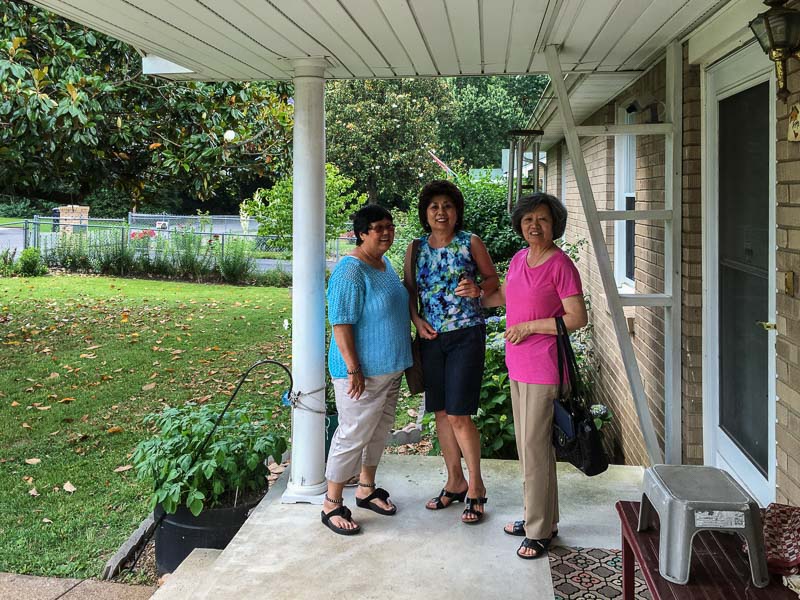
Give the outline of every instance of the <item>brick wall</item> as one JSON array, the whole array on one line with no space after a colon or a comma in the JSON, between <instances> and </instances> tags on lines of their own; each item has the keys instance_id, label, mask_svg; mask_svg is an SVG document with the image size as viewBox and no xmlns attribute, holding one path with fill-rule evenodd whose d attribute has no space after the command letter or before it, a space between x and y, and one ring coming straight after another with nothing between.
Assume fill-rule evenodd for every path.
<instances>
[{"instance_id":1,"label":"brick wall","mask_svg":"<svg viewBox=\"0 0 800 600\"><path fill-rule=\"evenodd\" d=\"M779 278L778 290L776 299L777 315L777 419L776 430L777 452L777 501L800 506L800 300L796 289L794 295L786 295ZM800 143L787 142L788 111L792 104L800 102L800 63L795 60L789 60L788 88L793 92L786 104L776 100L777 132L777 186L776 190L777 208L777 247L776 264L778 273L793 272L796 279L800 276Z\"/></svg>"},{"instance_id":2,"label":"brick wall","mask_svg":"<svg viewBox=\"0 0 800 600\"><path fill-rule=\"evenodd\" d=\"M682 353L682 457L685 464L703 464L702 363L702 268L701 173L701 121L700 66L687 64L687 46L684 46L683 73L683 166L682 197L682 335L681 343Z\"/></svg>"}]
</instances>

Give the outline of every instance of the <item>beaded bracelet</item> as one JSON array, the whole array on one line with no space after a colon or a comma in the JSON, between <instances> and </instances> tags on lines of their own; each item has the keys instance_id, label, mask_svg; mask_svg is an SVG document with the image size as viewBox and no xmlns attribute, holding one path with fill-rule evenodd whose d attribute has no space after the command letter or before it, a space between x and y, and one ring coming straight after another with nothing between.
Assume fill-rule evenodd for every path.
<instances>
[{"instance_id":1,"label":"beaded bracelet","mask_svg":"<svg viewBox=\"0 0 800 600\"><path fill-rule=\"evenodd\" d=\"M353 375L357 374L361 372L361 368L360 365L353 370L348 370L347 373L349 375Z\"/></svg>"}]
</instances>

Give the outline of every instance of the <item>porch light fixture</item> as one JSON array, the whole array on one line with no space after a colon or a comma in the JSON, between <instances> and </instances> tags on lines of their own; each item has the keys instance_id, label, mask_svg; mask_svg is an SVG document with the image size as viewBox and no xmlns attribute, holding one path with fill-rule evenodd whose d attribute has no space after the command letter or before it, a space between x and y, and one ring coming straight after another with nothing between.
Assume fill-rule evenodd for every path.
<instances>
[{"instance_id":1,"label":"porch light fixture","mask_svg":"<svg viewBox=\"0 0 800 600\"><path fill-rule=\"evenodd\" d=\"M787 0L763 0L769 9L759 15L748 24L750 28L764 51L775 64L777 84L777 97L786 103L790 93L786 86L786 64L789 57L800 58L800 12L796 10L785 7Z\"/></svg>"}]
</instances>

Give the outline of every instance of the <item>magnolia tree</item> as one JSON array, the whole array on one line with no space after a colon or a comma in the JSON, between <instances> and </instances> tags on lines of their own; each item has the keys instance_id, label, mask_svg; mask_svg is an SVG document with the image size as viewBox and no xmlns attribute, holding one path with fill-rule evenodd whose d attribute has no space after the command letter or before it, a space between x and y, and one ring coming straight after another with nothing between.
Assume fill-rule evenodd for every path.
<instances>
[{"instance_id":1,"label":"magnolia tree","mask_svg":"<svg viewBox=\"0 0 800 600\"><path fill-rule=\"evenodd\" d=\"M290 240L292 232L293 177L287 177L280 180L270 189L258 189L252 198L247 200L240 205L240 216L244 218L253 217L259 224L259 235L272 236L285 242ZM367 202L366 195L353 191L354 180L342 175L334 165L327 163L325 167L326 179L326 198L325 202L326 214L326 240L331 240L341 236L350 223L350 215Z\"/></svg>"}]
</instances>

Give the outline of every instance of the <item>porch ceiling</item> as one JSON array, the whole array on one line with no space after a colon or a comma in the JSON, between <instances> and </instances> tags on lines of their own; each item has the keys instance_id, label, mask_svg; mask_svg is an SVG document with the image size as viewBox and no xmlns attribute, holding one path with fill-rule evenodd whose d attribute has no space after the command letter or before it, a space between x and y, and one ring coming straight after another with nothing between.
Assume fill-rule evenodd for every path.
<instances>
[{"instance_id":1,"label":"porch ceiling","mask_svg":"<svg viewBox=\"0 0 800 600\"><path fill-rule=\"evenodd\" d=\"M30 0L37 5L133 45L146 56L164 59L187 70L169 69L164 60L145 63L152 72L171 79L224 80L291 79L290 59L323 55L329 62L328 77L337 79L545 73L544 46L559 44L564 72L632 72L647 67L671 39L682 35L729 0Z\"/></svg>"}]
</instances>

